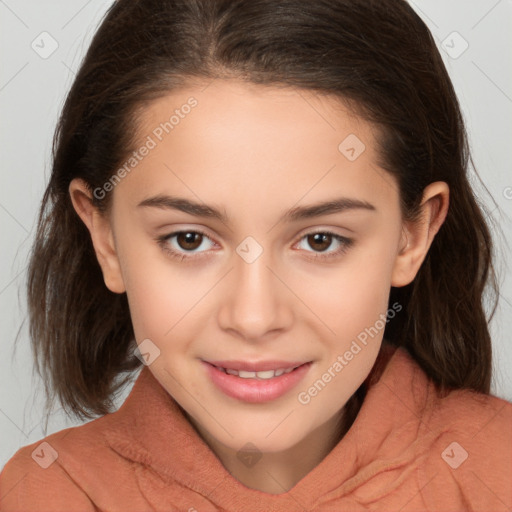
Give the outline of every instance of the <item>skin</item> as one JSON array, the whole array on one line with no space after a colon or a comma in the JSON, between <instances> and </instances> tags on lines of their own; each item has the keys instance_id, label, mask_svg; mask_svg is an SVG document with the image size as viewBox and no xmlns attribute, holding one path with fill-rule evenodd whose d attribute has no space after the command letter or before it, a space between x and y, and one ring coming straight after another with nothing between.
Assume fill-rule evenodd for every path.
<instances>
[{"instance_id":1,"label":"skin","mask_svg":"<svg viewBox=\"0 0 512 512\"><path fill-rule=\"evenodd\" d=\"M305 406L297 398L325 373L365 328L371 327L387 311L390 287L408 285L414 278L447 214L450 189L443 181L430 184L424 191L420 222L404 222L400 211L398 185L392 176L377 166L376 128L351 113L333 97L317 95L310 91L254 85L232 80L216 80L208 85L195 83L149 104L138 127L141 142L192 95L199 103L114 189L111 214L103 216L90 204L91 193L81 179L72 180L69 190L73 205L90 232L106 286L115 293L127 293L137 343L149 338L161 352L148 368L185 411L190 422L231 474L246 486L276 495L287 491L319 464L339 441L337 426L345 404L371 371L382 343L383 329ZM294 389L274 401L252 404L226 396L211 383L199 359L314 361L306 376ZM344 196L371 203L376 210L354 209L291 222L278 220L286 210ZM172 209L136 206L144 199L161 194L177 196L213 205L229 216L229 222L199 217ZM155 239L159 236L198 229L208 234L189 246L176 236L166 244L190 258L182 261L170 257ZM323 260L317 256L334 252L343 245L331 236L324 244L305 235L328 230L355 241L343 253ZM256 260L248 264L235 250L247 236L253 237L264 250ZM364 142L366 149L352 162L337 147L351 133ZM253 467L247 467L236 455L247 442L254 444L263 456Z\"/></svg>"}]
</instances>

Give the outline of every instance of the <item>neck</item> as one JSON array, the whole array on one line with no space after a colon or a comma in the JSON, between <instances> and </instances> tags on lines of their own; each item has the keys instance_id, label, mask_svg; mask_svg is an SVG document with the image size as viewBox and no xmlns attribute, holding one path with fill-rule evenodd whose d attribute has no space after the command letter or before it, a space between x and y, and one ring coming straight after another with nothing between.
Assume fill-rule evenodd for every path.
<instances>
[{"instance_id":1,"label":"neck","mask_svg":"<svg viewBox=\"0 0 512 512\"><path fill-rule=\"evenodd\" d=\"M361 387L351 398L342 410L328 421L310 433L298 443L289 449L280 452L266 453L256 453L247 452L247 457L217 441L188 415L186 417L198 433L216 455L222 464L231 475L247 487L271 494L281 494L290 490L303 478L322 462L344 436L351 426L361 406L363 391ZM256 463L251 457L259 457Z\"/></svg>"}]
</instances>

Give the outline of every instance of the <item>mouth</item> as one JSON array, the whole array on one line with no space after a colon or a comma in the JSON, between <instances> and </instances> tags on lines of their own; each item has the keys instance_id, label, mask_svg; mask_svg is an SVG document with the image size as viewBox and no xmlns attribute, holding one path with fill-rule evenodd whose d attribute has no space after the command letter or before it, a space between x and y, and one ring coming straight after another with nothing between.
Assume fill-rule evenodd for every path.
<instances>
[{"instance_id":1,"label":"mouth","mask_svg":"<svg viewBox=\"0 0 512 512\"><path fill-rule=\"evenodd\" d=\"M296 361L274 360L269 360L256 362L252 362L239 360L207 361L203 361L213 366L226 374L248 379L258 378L263 380L278 377L284 374L290 373L305 364L312 361Z\"/></svg>"},{"instance_id":2,"label":"mouth","mask_svg":"<svg viewBox=\"0 0 512 512\"><path fill-rule=\"evenodd\" d=\"M274 400L292 391L308 374L313 363L312 361L303 362L270 361L255 363L236 361L216 361L212 362L201 360L211 381L219 390L229 397L245 402L260 403Z\"/></svg>"},{"instance_id":3,"label":"mouth","mask_svg":"<svg viewBox=\"0 0 512 512\"><path fill-rule=\"evenodd\" d=\"M255 379L266 380L281 376L281 375L290 373L295 370L302 365L294 366L293 367L273 369L261 371L254 371L238 370L230 368L225 368L220 366L212 365L218 370L223 372L229 375L237 376L241 378L248 379Z\"/></svg>"}]
</instances>

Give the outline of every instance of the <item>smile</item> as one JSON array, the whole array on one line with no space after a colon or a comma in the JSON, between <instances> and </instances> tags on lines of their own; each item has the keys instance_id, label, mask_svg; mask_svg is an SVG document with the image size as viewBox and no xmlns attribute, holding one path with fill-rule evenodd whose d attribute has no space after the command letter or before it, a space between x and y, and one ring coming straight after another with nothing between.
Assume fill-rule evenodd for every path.
<instances>
[{"instance_id":1,"label":"smile","mask_svg":"<svg viewBox=\"0 0 512 512\"><path fill-rule=\"evenodd\" d=\"M265 380L280 376L284 374L292 372L296 367L293 367L285 369L281 368L276 370L258 371L256 372L252 371L238 370L216 366L217 369L224 372L224 373L246 379L253 379L255 378Z\"/></svg>"},{"instance_id":2,"label":"smile","mask_svg":"<svg viewBox=\"0 0 512 512\"><path fill-rule=\"evenodd\" d=\"M308 373L312 365L312 361L305 363L297 363L280 366L275 365L273 370L270 366L270 362L265 363L267 369L235 369L208 362L202 360L202 364L211 383L226 396L245 402L256 403L268 402L287 394L297 387ZM225 365L235 366L234 362L229 363ZM244 366L255 366L245 362Z\"/></svg>"}]
</instances>

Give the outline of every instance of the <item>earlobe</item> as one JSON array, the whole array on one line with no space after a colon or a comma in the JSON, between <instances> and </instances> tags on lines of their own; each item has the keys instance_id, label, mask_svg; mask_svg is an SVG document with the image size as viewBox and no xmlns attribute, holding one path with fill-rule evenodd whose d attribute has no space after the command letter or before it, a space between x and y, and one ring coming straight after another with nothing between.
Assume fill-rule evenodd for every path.
<instances>
[{"instance_id":1,"label":"earlobe","mask_svg":"<svg viewBox=\"0 0 512 512\"><path fill-rule=\"evenodd\" d=\"M109 290L115 293L124 293L126 290L122 276L120 264L115 245L111 224L108 218L100 213L97 208L93 204L90 190L85 182L78 178L74 178L69 185L69 192L72 203L75 210L88 229L90 234L98 262L102 270L105 284Z\"/></svg>"},{"instance_id":2,"label":"earlobe","mask_svg":"<svg viewBox=\"0 0 512 512\"><path fill-rule=\"evenodd\" d=\"M410 284L416 276L430 248L435 236L441 227L447 216L449 203L449 186L443 182L433 182L424 189L421 207L421 215L417 221L403 223L402 234L392 274L391 285L395 287L401 287Z\"/></svg>"}]
</instances>

